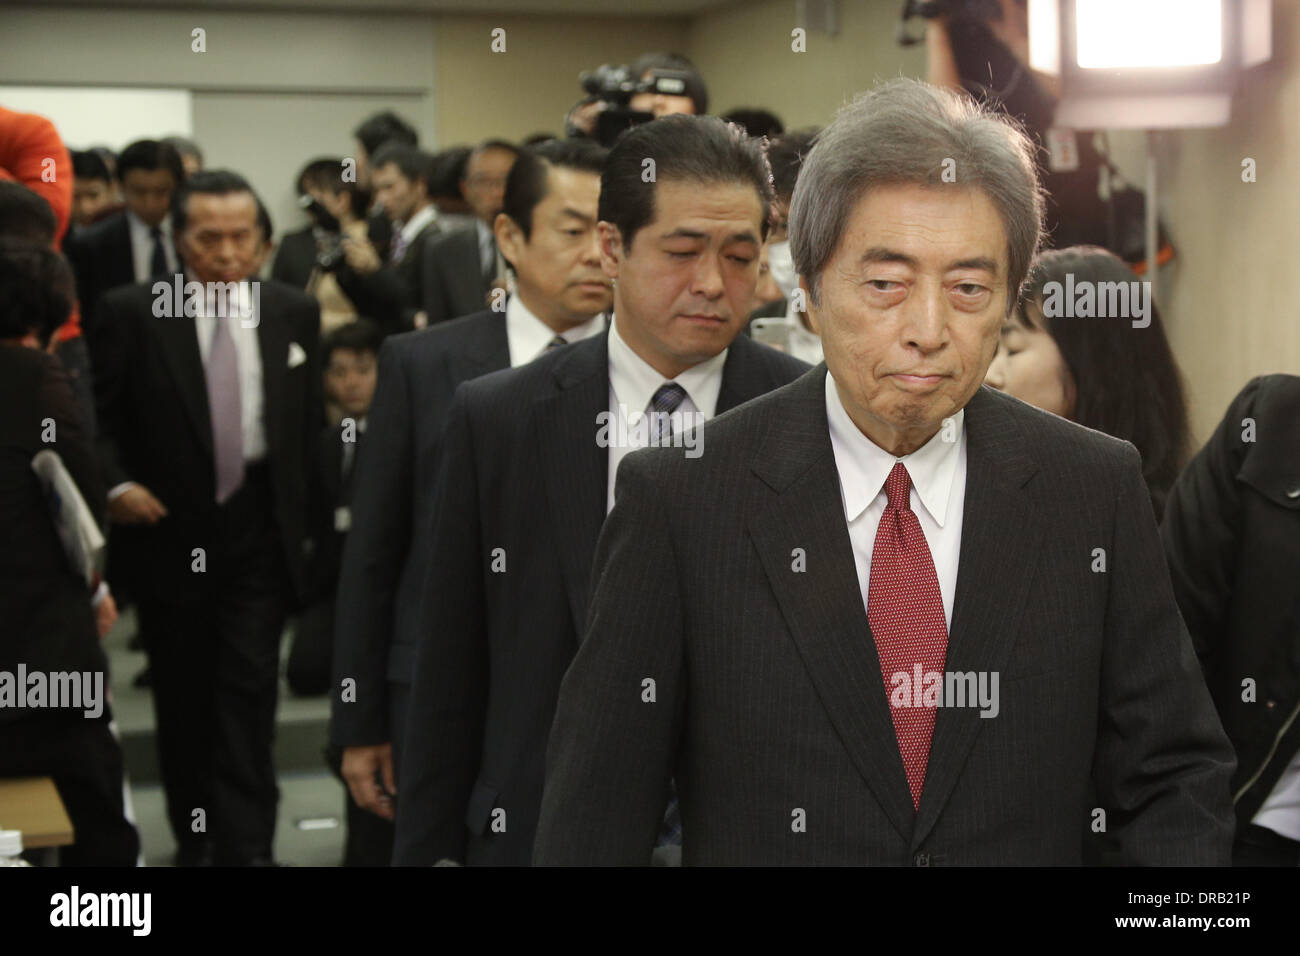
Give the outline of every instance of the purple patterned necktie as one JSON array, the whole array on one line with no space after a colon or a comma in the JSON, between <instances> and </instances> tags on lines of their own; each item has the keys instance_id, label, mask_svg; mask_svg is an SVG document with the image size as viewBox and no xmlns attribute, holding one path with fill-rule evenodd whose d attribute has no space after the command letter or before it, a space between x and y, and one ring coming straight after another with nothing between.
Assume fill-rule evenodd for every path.
<instances>
[{"instance_id":1,"label":"purple patterned necktie","mask_svg":"<svg viewBox=\"0 0 1300 956\"><path fill-rule=\"evenodd\" d=\"M206 370L206 383L212 428L215 465L217 503L225 502L242 484L244 473L242 426L242 408L238 357L228 318L214 317L214 329Z\"/></svg>"}]
</instances>

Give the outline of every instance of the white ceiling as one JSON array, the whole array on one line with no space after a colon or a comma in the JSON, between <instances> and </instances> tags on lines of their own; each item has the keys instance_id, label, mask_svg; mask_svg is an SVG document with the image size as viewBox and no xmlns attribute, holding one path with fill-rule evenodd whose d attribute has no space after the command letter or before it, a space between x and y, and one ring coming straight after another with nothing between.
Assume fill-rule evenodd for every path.
<instances>
[{"instance_id":1,"label":"white ceiling","mask_svg":"<svg viewBox=\"0 0 1300 956\"><path fill-rule=\"evenodd\" d=\"M230 9L277 11L312 10L317 11L393 13L446 13L479 15L502 14L632 17L687 17L735 4L744 0L65 0L47 0L41 6L98 7L151 7L181 9Z\"/></svg>"}]
</instances>

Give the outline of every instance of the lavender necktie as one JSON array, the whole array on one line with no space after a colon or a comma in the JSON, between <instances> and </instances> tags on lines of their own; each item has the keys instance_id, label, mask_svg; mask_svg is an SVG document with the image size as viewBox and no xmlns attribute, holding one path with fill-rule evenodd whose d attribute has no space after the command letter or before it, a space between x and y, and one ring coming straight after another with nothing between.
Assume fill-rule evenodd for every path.
<instances>
[{"instance_id":1,"label":"lavender necktie","mask_svg":"<svg viewBox=\"0 0 1300 956\"><path fill-rule=\"evenodd\" d=\"M406 237L403 231L399 229L396 233L393 240L390 253L390 264L395 265L399 264L404 257L408 244Z\"/></svg>"},{"instance_id":2,"label":"lavender necktie","mask_svg":"<svg viewBox=\"0 0 1300 956\"><path fill-rule=\"evenodd\" d=\"M225 501L241 486L244 475L244 464L242 430L242 409L238 357L228 318L215 317L213 336L207 362L206 381L212 428L215 463L216 499L219 504Z\"/></svg>"}]
</instances>

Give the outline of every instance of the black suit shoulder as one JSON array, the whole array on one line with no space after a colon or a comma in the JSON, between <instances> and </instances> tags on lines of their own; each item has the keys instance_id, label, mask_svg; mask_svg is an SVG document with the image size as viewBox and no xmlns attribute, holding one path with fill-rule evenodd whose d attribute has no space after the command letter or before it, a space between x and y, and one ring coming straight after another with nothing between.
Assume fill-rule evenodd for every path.
<instances>
[{"instance_id":1,"label":"black suit shoulder","mask_svg":"<svg viewBox=\"0 0 1300 956\"><path fill-rule=\"evenodd\" d=\"M385 345L404 357L415 360L482 344L504 325L504 313L484 310L423 329L399 333L385 339Z\"/></svg>"},{"instance_id":2,"label":"black suit shoulder","mask_svg":"<svg viewBox=\"0 0 1300 956\"><path fill-rule=\"evenodd\" d=\"M315 338L319 338L319 304L317 300L303 291L285 282L274 279L260 280L260 293L263 312L272 315L282 313L298 323L300 332Z\"/></svg>"},{"instance_id":3,"label":"black suit shoulder","mask_svg":"<svg viewBox=\"0 0 1300 956\"><path fill-rule=\"evenodd\" d=\"M1048 468L1063 467L1075 471L1090 464L1113 465L1136 453L1136 448L1130 442L1079 424L1038 408L988 386L982 386L982 392L991 404L1002 407L1006 414L1021 428L1024 439L1029 442L1040 465Z\"/></svg>"},{"instance_id":4,"label":"black suit shoulder","mask_svg":"<svg viewBox=\"0 0 1300 956\"><path fill-rule=\"evenodd\" d=\"M1235 397L1226 412L1221 426L1212 440L1239 451L1242 461L1249 462L1252 470L1293 474L1295 470L1295 444L1290 441L1260 440L1260 436L1294 435L1300 438L1300 376L1279 373L1255 377ZM1254 422L1257 440L1249 442L1239 440L1248 419Z\"/></svg>"},{"instance_id":5,"label":"black suit shoulder","mask_svg":"<svg viewBox=\"0 0 1300 956\"><path fill-rule=\"evenodd\" d=\"M518 411L520 404L554 393L559 387L557 377L581 370L580 374L600 372L608 374L604 335L597 335L563 348L550 351L523 365L494 371L463 383L457 389L458 399L473 408L481 410L495 408Z\"/></svg>"},{"instance_id":6,"label":"black suit shoulder","mask_svg":"<svg viewBox=\"0 0 1300 956\"><path fill-rule=\"evenodd\" d=\"M258 280L260 288L260 306L263 314L274 317L287 316L296 322L319 325L319 306L315 299L290 284L274 279ZM139 318L152 318L155 298L154 287L159 279L144 282L127 284L110 290L103 297L103 308L122 317ZM171 295L172 283L168 282L167 296Z\"/></svg>"},{"instance_id":7,"label":"black suit shoulder","mask_svg":"<svg viewBox=\"0 0 1300 956\"><path fill-rule=\"evenodd\" d=\"M476 254L478 250L478 231L476 225L458 227L448 230L442 231L436 235L430 236L427 246L431 253L443 251L450 247L472 247Z\"/></svg>"},{"instance_id":8,"label":"black suit shoulder","mask_svg":"<svg viewBox=\"0 0 1300 956\"><path fill-rule=\"evenodd\" d=\"M711 483L701 480L699 468L703 464L706 474L744 467L758 455L773 452L768 440L774 428L789 429L796 420L801 428L827 429L824 411L815 417L793 411L793 406L806 405L810 388L820 397L826 372L824 362L793 381L710 420L702 426L707 453L695 461L676 454L660 454L658 449L642 449L629 454L622 467L637 470L663 468L666 480L679 480L684 486L708 489ZM1034 459L1050 480L1064 470L1073 475L1094 470L1096 480L1106 487L1115 487L1117 470L1141 460L1135 447L1128 442L1060 418L984 385L965 407L976 406L976 413L999 416L1005 427L1016 429L1019 447ZM765 349L788 361L797 361L757 343L748 343L753 349ZM778 363L779 369L788 370L787 364Z\"/></svg>"},{"instance_id":9,"label":"black suit shoulder","mask_svg":"<svg viewBox=\"0 0 1300 956\"><path fill-rule=\"evenodd\" d=\"M0 346L0 392L0 400L8 411L21 397L34 394L43 378L58 366L58 360L41 350L16 346ZM9 425L12 416L6 415L4 422Z\"/></svg>"},{"instance_id":10,"label":"black suit shoulder","mask_svg":"<svg viewBox=\"0 0 1300 956\"><path fill-rule=\"evenodd\" d=\"M757 342L745 335L738 335L730 347L729 364L734 361L750 366L769 379L767 391L793 381L809 371L812 367L807 363L779 350ZM732 360L732 352L736 356Z\"/></svg>"},{"instance_id":11,"label":"black suit shoulder","mask_svg":"<svg viewBox=\"0 0 1300 956\"><path fill-rule=\"evenodd\" d=\"M313 227L309 226L282 235L272 266L271 278L286 282L298 288L305 288L316 266L316 240Z\"/></svg>"},{"instance_id":12,"label":"black suit shoulder","mask_svg":"<svg viewBox=\"0 0 1300 956\"><path fill-rule=\"evenodd\" d=\"M129 242L130 234L125 210L120 210L102 220L92 224L74 236L73 245L90 250L98 251L108 246Z\"/></svg>"}]
</instances>

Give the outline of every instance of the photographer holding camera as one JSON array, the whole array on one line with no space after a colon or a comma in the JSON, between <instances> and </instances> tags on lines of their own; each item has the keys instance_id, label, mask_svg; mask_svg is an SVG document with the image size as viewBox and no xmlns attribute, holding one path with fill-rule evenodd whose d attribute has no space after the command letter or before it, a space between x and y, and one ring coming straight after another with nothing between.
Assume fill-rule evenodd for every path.
<instances>
[{"instance_id":1,"label":"photographer holding camera","mask_svg":"<svg viewBox=\"0 0 1300 956\"><path fill-rule=\"evenodd\" d=\"M705 115L708 105L708 92L702 76L689 59L677 53L647 53L630 66L605 64L579 77L587 95L572 108L565 121L566 135L591 137L608 149L621 133L632 126L671 114Z\"/></svg>"},{"instance_id":2,"label":"photographer holding camera","mask_svg":"<svg viewBox=\"0 0 1300 956\"><path fill-rule=\"evenodd\" d=\"M342 157L326 157L309 162L299 173L297 184L299 203L312 222L309 226L284 236L278 249L272 271L272 278L287 282L305 291L319 302L321 311L321 331L323 335L359 317L359 308L339 285L336 274L345 259L345 237L352 238L361 250L375 239L370 235L365 213L370 204L370 193L356 182L342 180Z\"/></svg>"}]
</instances>

